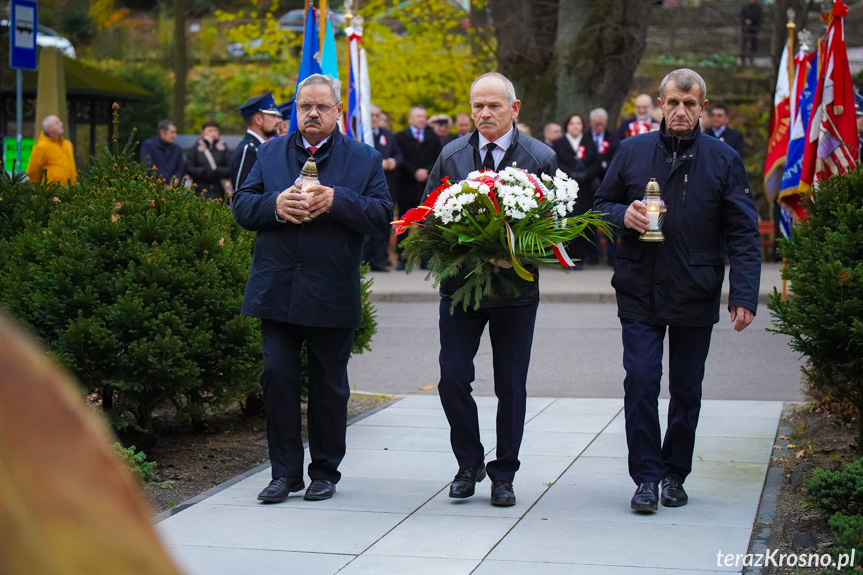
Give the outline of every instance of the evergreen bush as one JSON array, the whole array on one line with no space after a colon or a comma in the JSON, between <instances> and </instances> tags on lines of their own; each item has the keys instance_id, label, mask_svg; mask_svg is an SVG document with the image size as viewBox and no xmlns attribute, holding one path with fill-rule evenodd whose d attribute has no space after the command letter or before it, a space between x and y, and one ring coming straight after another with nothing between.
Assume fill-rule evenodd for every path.
<instances>
[{"instance_id":1,"label":"evergreen bush","mask_svg":"<svg viewBox=\"0 0 863 575\"><path fill-rule=\"evenodd\" d=\"M830 550L832 555L835 557L841 554L850 555L854 551L855 564L848 567L855 567L851 572L858 573L862 572L860 566L863 561L863 515L858 515L849 516L837 513L827 521L837 537L837 538ZM836 573L833 571L825 571L825 573ZM843 570L842 572L846 573L850 571Z\"/></svg>"},{"instance_id":2,"label":"evergreen bush","mask_svg":"<svg viewBox=\"0 0 863 575\"><path fill-rule=\"evenodd\" d=\"M153 433L153 413L161 407L171 405L179 415L200 422L208 406L222 406L256 389L261 360L258 321L238 315L250 264L252 235L236 225L227 206L196 197L180 187L167 188L156 177L134 161L132 139L121 151L115 140L113 152L104 149L72 201L48 214L44 227L24 225L20 233L0 245L0 303L36 332L56 357L76 375L89 394L97 394L112 424L119 430ZM45 202L32 202L40 209Z\"/></svg>"},{"instance_id":3,"label":"evergreen bush","mask_svg":"<svg viewBox=\"0 0 863 575\"><path fill-rule=\"evenodd\" d=\"M804 486L807 490L810 502L822 512L826 518L837 513L852 515L863 513L863 458L861 460L844 465L842 469L835 471L816 469L812 477L804 480Z\"/></svg>"},{"instance_id":4,"label":"evergreen bush","mask_svg":"<svg viewBox=\"0 0 863 575\"><path fill-rule=\"evenodd\" d=\"M786 264L781 276L790 281L792 293L784 303L775 288L768 305L773 314L774 328L769 331L789 335L791 348L807 357L803 370L812 389L833 389L839 397L853 403L857 411L859 445L863 447L863 332L863 171L858 170L844 176L834 176L822 184L807 205L807 219L796 225L790 238L779 242Z\"/></svg>"},{"instance_id":5,"label":"evergreen bush","mask_svg":"<svg viewBox=\"0 0 863 575\"><path fill-rule=\"evenodd\" d=\"M136 447L133 445L127 448L122 448L124 447L118 442L114 444L115 452L130 471L138 477L143 484L151 481L155 474L156 462L146 462L147 457L144 452L136 452Z\"/></svg>"}]
</instances>

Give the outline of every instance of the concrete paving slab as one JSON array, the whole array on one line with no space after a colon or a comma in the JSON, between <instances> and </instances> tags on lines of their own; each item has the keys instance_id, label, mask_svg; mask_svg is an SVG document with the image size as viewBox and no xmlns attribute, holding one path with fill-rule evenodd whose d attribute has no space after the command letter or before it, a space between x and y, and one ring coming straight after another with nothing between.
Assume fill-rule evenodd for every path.
<instances>
[{"instance_id":1,"label":"concrete paving slab","mask_svg":"<svg viewBox=\"0 0 863 575\"><path fill-rule=\"evenodd\" d=\"M405 514L328 510L324 501L318 509L299 508L290 505L289 501L278 505L254 507L200 503L158 524L157 529L163 539L173 544L192 546L347 554L360 554L405 518Z\"/></svg>"},{"instance_id":2,"label":"concrete paving slab","mask_svg":"<svg viewBox=\"0 0 863 575\"><path fill-rule=\"evenodd\" d=\"M304 553L255 549L245 549L176 545L167 545L168 549L186 575L236 575L240 573L278 574L299 573L306 575L329 575L336 572L356 557L351 555L316 553Z\"/></svg>"},{"instance_id":3,"label":"concrete paving slab","mask_svg":"<svg viewBox=\"0 0 863 575\"><path fill-rule=\"evenodd\" d=\"M555 563L538 563L515 561L500 561L486 559L472 575L524 575L528 573L532 575L724 575L728 572L716 571L686 570L648 568L614 567L603 565L579 565Z\"/></svg>"},{"instance_id":4,"label":"concrete paving slab","mask_svg":"<svg viewBox=\"0 0 863 575\"><path fill-rule=\"evenodd\" d=\"M769 418L753 417L734 417L730 416L712 417L699 416L697 434L702 437L774 438L776 433L776 417ZM611 422L606 431L610 433L625 433L625 418L623 412ZM667 425L667 414L660 414L660 427L664 435Z\"/></svg>"},{"instance_id":5,"label":"concrete paving slab","mask_svg":"<svg viewBox=\"0 0 863 575\"><path fill-rule=\"evenodd\" d=\"M389 555L481 560L488 552L515 524L515 518L461 516L423 515L415 514L408 518L365 552L366 555Z\"/></svg>"},{"instance_id":6,"label":"concrete paving slab","mask_svg":"<svg viewBox=\"0 0 863 575\"><path fill-rule=\"evenodd\" d=\"M441 485L449 482L457 469L457 463L452 453L442 453L348 449L346 456L339 468L343 476L375 478L383 480L440 480Z\"/></svg>"},{"instance_id":7,"label":"concrete paving slab","mask_svg":"<svg viewBox=\"0 0 863 575\"><path fill-rule=\"evenodd\" d=\"M591 433L598 434L615 419L616 413L573 413L563 409L555 410L549 408L526 423L525 429L532 431L583 433Z\"/></svg>"},{"instance_id":8,"label":"concrete paving slab","mask_svg":"<svg viewBox=\"0 0 863 575\"><path fill-rule=\"evenodd\" d=\"M623 523L600 521L544 520L540 514L531 512L514 527L489 555L488 559L545 563L549 562L626 567L644 567L658 569L698 569L726 571L716 567L716 555L720 550L735 549L746 550L751 532L751 524L745 527L709 527L686 525L667 525L631 522Z\"/></svg>"},{"instance_id":9,"label":"concrete paving slab","mask_svg":"<svg viewBox=\"0 0 863 575\"><path fill-rule=\"evenodd\" d=\"M633 514L629 506L634 490L632 486L570 485L557 484L552 486L531 510L531 514L537 514L550 520L564 519L594 522L606 522L632 524L711 526L734 527L753 523L760 496L760 490L750 491L729 488L708 490L687 489L690 500L686 506L678 508L662 508L654 515Z\"/></svg>"},{"instance_id":10,"label":"concrete paving slab","mask_svg":"<svg viewBox=\"0 0 863 575\"><path fill-rule=\"evenodd\" d=\"M424 557L387 556L375 556L366 554L358 557L338 573L340 575L468 575L472 573L478 564L478 560L447 559Z\"/></svg>"},{"instance_id":11,"label":"concrete paving slab","mask_svg":"<svg viewBox=\"0 0 863 575\"><path fill-rule=\"evenodd\" d=\"M694 460L739 462L750 463L764 463L768 462L772 452L772 438L733 438L734 442L724 437L702 437L696 434L696 442L694 456ZM590 457L627 457L628 453L625 434L604 432L586 449L583 455Z\"/></svg>"},{"instance_id":12,"label":"concrete paving slab","mask_svg":"<svg viewBox=\"0 0 863 575\"><path fill-rule=\"evenodd\" d=\"M430 480L404 480L395 485L392 479L344 476L337 486L337 495L325 503L327 511L372 511L384 513L397 513L406 515L413 512L435 496L444 486L445 482L440 479ZM321 508L321 502L303 500L303 492L292 494L286 502L275 504L262 503L256 499L260 489L250 484L237 486L219 493L209 498L208 503L223 505L237 505L256 508L265 507L287 506L302 509L317 510ZM305 485L309 485L308 478Z\"/></svg>"},{"instance_id":13,"label":"concrete paving slab","mask_svg":"<svg viewBox=\"0 0 863 575\"><path fill-rule=\"evenodd\" d=\"M548 489L547 485L538 481L525 481L517 475L514 490L517 500L517 505L510 507L495 507L490 504L490 498L491 482L487 479L477 485L475 495L465 499L455 499L448 496L448 488L443 490L425 505L417 511L415 515L449 515L460 516L518 518L523 516L526 512Z\"/></svg>"}]
</instances>

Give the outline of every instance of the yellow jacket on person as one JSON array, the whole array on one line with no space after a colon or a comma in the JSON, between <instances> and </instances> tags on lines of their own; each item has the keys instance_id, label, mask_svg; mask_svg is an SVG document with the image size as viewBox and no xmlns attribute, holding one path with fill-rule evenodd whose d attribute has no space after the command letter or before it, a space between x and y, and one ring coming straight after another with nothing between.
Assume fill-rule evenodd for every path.
<instances>
[{"instance_id":1,"label":"yellow jacket on person","mask_svg":"<svg viewBox=\"0 0 863 575\"><path fill-rule=\"evenodd\" d=\"M41 181L42 170L47 170L47 182L52 183L58 183L62 185L74 184L77 180L77 175L72 143L67 139L61 137L59 140L50 138L43 131L32 149L27 171L30 180L36 182Z\"/></svg>"}]
</instances>

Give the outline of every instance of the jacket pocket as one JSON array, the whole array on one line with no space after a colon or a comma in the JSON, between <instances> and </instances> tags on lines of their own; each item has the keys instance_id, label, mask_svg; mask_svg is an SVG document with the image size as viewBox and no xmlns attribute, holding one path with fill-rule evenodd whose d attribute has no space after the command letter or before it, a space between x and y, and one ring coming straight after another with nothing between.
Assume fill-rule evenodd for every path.
<instances>
[{"instance_id":1,"label":"jacket pocket","mask_svg":"<svg viewBox=\"0 0 863 575\"><path fill-rule=\"evenodd\" d=\"M618 248L616 257L636 261L640 261L642 258L644 246L636 241L623 241Z\"/></svg>"},{"instance_id":2,"label":"jacket pocket","mask_svg":"<svg viewBox=\"0 0 863 575\"><path fill-rule=\"evenodd\" d=\"M721 252L717 251L689 251L688 260L689 265L700 266L723 266L724 264Z\"/></svg>"}]
</instances>

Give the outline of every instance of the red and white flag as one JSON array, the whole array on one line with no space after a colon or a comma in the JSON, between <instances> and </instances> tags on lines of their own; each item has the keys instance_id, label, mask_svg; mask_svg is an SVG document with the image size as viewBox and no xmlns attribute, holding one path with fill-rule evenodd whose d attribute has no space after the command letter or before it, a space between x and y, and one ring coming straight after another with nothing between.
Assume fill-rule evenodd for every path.
<instances>
[{"instance_id":1,"label":"red and white flag","mask_svg":"<svg viewBox=\"0 0 863 575\"><path fill-rule=\"evenodd\" d=\"M848 12L848 7L840 0L836 0L831 11L823 55L820 59L820 72L804 155L800 187L802 191L808 191L819 181L823 181L836 174L847 173L855 169L858 158L858 146L853 88L844 34L844 18Z\"/></svg>"},{"instance_id":2,"label":"red and white flag","mask_svg":"<svg viewBox=\"0 0 863 575\"><path fill-rule=\"evenodd\" d=\"M789 71L789 49L786 44L780 62L775 91L773 117L764 172L765 191L772 201L777 197L780 189L787 153L790 128L790 113L791 99Z\"/></svg>"}]
</instances>

